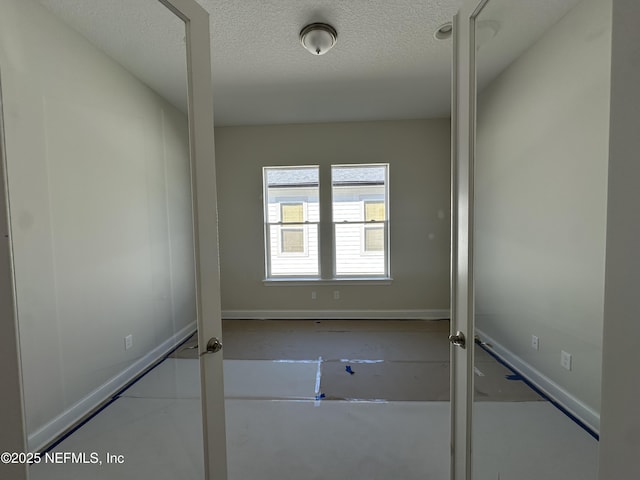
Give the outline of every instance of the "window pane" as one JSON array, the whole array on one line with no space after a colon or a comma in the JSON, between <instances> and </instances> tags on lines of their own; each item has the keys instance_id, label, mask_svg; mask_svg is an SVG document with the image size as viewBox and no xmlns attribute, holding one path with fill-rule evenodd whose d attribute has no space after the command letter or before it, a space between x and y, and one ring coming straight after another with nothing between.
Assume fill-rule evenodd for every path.
<instances>
[{"instance_id":1,"label":"window pane","mask_svg":"<svg viewBox=\"0 0 640 480\"><path fill-rule=\"evenodd\" d=\"M340 165L338 166L332 166L332 180L334 185L339 184L384 184L386 179L386 173L387 165Z\"/></svg>"},{"instance_id":2,"label":"window pane","mask_svg":"<svg viewBox=\"0 0 640 480\"><path fill-rule=\"evenodd\" d=\"M369 276L374 275L378 276L386 274L386 261L384 248L377 250L367 251L365 247L366 243L366 233L368 229L364 229L363 223L335 223L336 259L336 276ZM384 247L384 228L379 228L383 236L382 247Z\"/></svg>"},{"instance_id":3,"label":"window pane","mask_svg":"<svg viewBox=\"0 0 640 480\"><path fill-rule=\"evenodd\" d=\"M282 223L300 223L304 222L304 216L303 203L292 204L281 204L281 213Z\"/></svg>"},{"instance_id":4,"label":"window pane","mask_svg":"<svg viewBox=\"0 0 640 480\"><path fill-rule=\"evenodd\" d=\"M384 205L386 201L386 165L357 165L353 166L332 166L333 208L333 222L354 221L361 221L365 220L364 202L380 202ZM385 210L383 205L382 210L383 216Z\"/></svg>"},{"instance_id":5,"label":"window pane","mask_svg":"<svg viewBox=\"0 0 640 480\"><path fill-rule=\"evenodd\" d=\"M387 239L387 223L370 225L366 222L388 222L388 200L387 187L388 165L384 164L374 165L341 165L332 167L332 211L334 227L335 276L355 276L388 275L388 264L386 243Z\"/></svg>"},{"instance_id":6,"label":"window pane","mask_svg":"<svg viewBox=\"0 0 640 480\"><path fill-rule=\"evenodd\" d=\"M264 169L266 211L265 212L265 219L267 223L288 222L319 222L319 173L317 165L312 167L268 167ZM285 219L285 215L296 215L298 217ZM294 204L290 207L282 207L287 204ZM297 208L299 213L292 213Z\"/></svg>"},{"instance_id":7,"label":"window pane","mask_svg":"<svg viewBox=\"0 0 640 480\"><path fill-rule=\"evenodd\" d=\"M282 229L281 234L281 251L284 253L304 253L304 233L303 229Z\"/></svg>"},{"instance_id":8,"label":"window pane","mask_svg":"<svg viewBox=\"0 0 640 480\"><path fill-rule=\"evenodd\" d=\"M264 167L263 172L264 185L265 240L267 267L267 277L319 276L318 238L319 206L319 171L317 166L294 166L292 167Z\"/></svg>"},{"instance_id":9,"label":"window pane","mask_svg":"<svg viewBox=\"0 0 640 480\"><path fill-rule=\"evenodd\" d=\"M310 224L298 229L276 225L267 225L267 252L270 263L270 277L286 277L319 276L318 239L318 224ZM302 242L299 241L301 232Z\"/></svg>"},{"instance_id":10,"label":"window pane","mask_svg":"<svg viewBox=\"0 0 640 480\"><path fill-rule=\"evenodd\" d=\"M385 211L384 202L365 202L365 221L385 221Z\"/></svg>"},{"instance_id":11,"label":"window pane","mask_svg":"<svg viewBox=\"0 0 640 480\"><path fill-rule=\"evenodd\" d=\"M365 252L384 251L384 229L377 227L373 228L369 227L365 227Z\"/></svg>"}]
</instances>

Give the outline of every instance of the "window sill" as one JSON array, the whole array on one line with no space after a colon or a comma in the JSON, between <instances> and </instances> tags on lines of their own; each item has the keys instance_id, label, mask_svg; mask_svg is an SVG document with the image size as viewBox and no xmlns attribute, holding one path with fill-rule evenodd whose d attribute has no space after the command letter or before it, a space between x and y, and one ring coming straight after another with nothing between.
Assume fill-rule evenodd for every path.
<instances>
[{"instance_id":1,"label":"window sill","mask_svg":"<svg viewBox=\"0 0 640 480\"><path fill-rule=\"evenodd\" d=\"M262 283L266 286L298 286L321 285L365 285L369 286L374 285L392 285L393 279L389 277L350 277L348 278L334 278L330 279L312 278L284 278L264 279Z\"/></svg>"}]
</instances>

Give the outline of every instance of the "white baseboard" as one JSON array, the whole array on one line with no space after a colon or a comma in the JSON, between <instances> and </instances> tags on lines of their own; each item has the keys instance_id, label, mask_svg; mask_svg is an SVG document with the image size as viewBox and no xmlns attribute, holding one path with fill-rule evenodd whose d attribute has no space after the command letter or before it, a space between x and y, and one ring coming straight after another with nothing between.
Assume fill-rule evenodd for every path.
<instances>
[{"instance_id":1,"label":"white baseboard","mask_svg":"<svg viewBox=\"0 0 640 480\"><path fill-rule=\"evenodd\" d=\"M118 391L134 379L155 362L160 359L193 333L196 329L196 322L194 321L176 333L171 337L145 355L138 359L131 365L121 372L77 402L36 431L28 435L28 451L35 452L45 447L66 431L76 424L111 397Z\"/></svg>"},{"instance_id":2,"label":"white baseboard","mask_svg":"<svg viewBox=\"0 0 640 480\"><path fill-rule=\"evenodd\" d=\"M369 319L426 320L449 319L449 309L442 309L440 310L226 310L222 312L222 319L259 319L264 320L291 319L311 319L315 320L320 319Z\"/></svg>"},{"instance_id":3,"label":"white baseboard","mask_svg":"<svg viewBox=\"0 0 640 480\"><path fill-rule=\"evenodd\" d=\"M476 329L476 334L482 342L485 342L490 345L489 350L523 376L551 399L559 404L588 427L598 434L600 427L600 414L584 403L576 397L552 380L496 341L491 337L480 330Z\"/></svg>"}]
</instances>

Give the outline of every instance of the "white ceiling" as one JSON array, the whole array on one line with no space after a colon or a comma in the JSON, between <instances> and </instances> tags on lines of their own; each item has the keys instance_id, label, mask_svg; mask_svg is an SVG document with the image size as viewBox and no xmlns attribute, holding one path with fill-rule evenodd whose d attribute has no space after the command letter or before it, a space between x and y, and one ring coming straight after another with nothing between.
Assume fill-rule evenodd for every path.
<instances>
[{"instance_id":1,"label":"white ceiling","mask_svg":"<svg viewBox=\"0 0 640 480\"><path fill-rule=\"evenodd\" d=\"M463 0L197 0L211 14L212 59L216 126L236 125L427 118L449 116L452 40L438 41L432 36L438 26L452 18ZM184 25L155 0L37 0L179 108L185 109L186 89L184 42ZM491 69L499 71L563 14L575 0L492 0L488 3L514 3L536 5L525 22L526 38L518 40L518 30L500 42L499 59ZM336 46L324 56L313 56L300 46L298 35L302 27L311 22L327 22L339 32ZM497 39L505 19L501 18L491 28L491 36Z\"/></svg>"},{"instance_id":2,"label":"white ceiling","mask_svg":"<svg viewBox=\"0 0 640 480\"><path fill-rule=\"evenodd\" d=\"M237 1L199 0L212 14L214 76L216 119L224 123L245 123L247 119L255 123L288 123L417 118L447 116L450 108L451 41L436 41L433 35L438 26L452 19L459 7L460 0L279 0ZM311 22L327 22L336 28L338 35L336 46L324 56L313 56L301 47L298 36L301 28Z\"/></svg>"}]
</instances>

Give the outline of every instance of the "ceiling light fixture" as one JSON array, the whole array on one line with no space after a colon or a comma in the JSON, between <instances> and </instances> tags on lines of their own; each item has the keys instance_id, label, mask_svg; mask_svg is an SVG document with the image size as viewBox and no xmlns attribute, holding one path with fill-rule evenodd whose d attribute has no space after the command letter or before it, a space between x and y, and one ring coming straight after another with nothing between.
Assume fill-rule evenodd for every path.
<instances>
[{"instance_id":1,"label":"ceiling light fixture","mask_svg":"<svg viewBox=\"0 0 640 480\"><path fill-rule=\"evenodd\" d=\"M334 46L337 38L337 32L332 26L322 23L312 23L303 28L300 33L300 40L304 48L314 55L323 55Z\"/></svg>"},{"instance_id":2,"label":"ceiling light fixture","mask_svg":"<svg viewBox=\"0 0 640 480\"><path fill-rule=\"evenodd\" d=\"M434 37L439 40L444 40L450 38L452 35L453 27L452 22L446 22L438 28L434 34Z\"/></svg>"}]
</instances>

